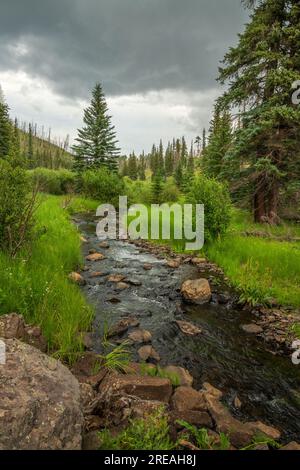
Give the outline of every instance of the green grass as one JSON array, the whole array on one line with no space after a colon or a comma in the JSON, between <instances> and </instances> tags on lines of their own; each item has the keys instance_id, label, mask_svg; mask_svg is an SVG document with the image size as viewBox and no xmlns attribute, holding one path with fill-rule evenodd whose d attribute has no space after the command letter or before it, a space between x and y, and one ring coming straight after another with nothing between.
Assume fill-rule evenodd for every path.
<instances>
[{"instance_id":1,"label":"green grass","mask_svg":"<svg viewBox=\"0 0 300 470\"><path fill-rule=\"evenodd\" d=\"M233 219L229 230L226 236L205 247L205 252L209 259L221 267L233 286L240 290L242 300L252 303L267 303L271 299L275 299L280 305L300 306L300 244L296 243L278 241L255 237L245 237L240 234L246 230L253 230L266 231L274 235L281 235L298 236L300 231L299 227L290 225L275 227L263 226L256 224L252 224L247 213L236 210L233 214Z\"/></svg>"},{"instance_id":2,"label":"green grass","mask_svg":"<svg viewBox=\"0 0 300 470\"><path fill-rule=\"evenodd\" d=\"M4 254L0 252L0 308L1 314L16 312L24 315L26 322L40 325L49 345L49 350L62 358L72 360L81 348L78 332L88 330L93 317L93 311L87 304L78 287L70 282L67 277L68 273L77 268L82 262L80 240L79 233L69 219L69 214L62 206L63 198L52 196L41 196L41 203L37 211L37 231L40 235L32 243L31 249L22 251L16 260L12 260ZM73 201L77 211L78 205L83 205L83 201Z\"/></svg>"},{"instance_id":3,"label":"green grass","mask_svg":"<svg viewBox=\"0 0 300 470\"><path fill-rule=\"evenodd\" d=\"M195 442L196 446L201 450L228 450L231 444L229 438L224 433L220 433L219 438L219 444L214 444L214 438L209 435L207 429L203 428L197 428L196 426L192 425L187 422L183 420L178 420L177 423L181 425L188 433L187 439L189 440L190 436L192 437Z\"/></svg>"},{"instance_id":4,"label":"green grass","mask_svg":"<svg viewBox=\"0 0 300 470\"><path fill-rule=\"evenodd\" d=\"M112 435L109 430L104 430L99 433L100 446L98 450L171 450L175 448L175 444L170 441L168 419L164 414L162 408L156 412L148 416L147 419L137 419L131 420L128 427L116 436Z\"/></svg>"}]
</instances>

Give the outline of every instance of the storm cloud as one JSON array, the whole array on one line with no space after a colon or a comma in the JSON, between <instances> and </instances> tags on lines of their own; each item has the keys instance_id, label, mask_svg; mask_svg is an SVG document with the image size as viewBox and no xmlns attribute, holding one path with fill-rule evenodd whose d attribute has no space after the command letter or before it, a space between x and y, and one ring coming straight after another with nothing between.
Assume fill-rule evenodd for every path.
<instances>
[{"instance_id":1,"label":"storm cloud","mask_svg":"<svg viewBox=\"0 0 300 470\"><path fill-rule=\"evenodd\" d=\"M86 100L92 86L98 81L102 82L107 95L113 98L131 95L145 95L167 91L187 96L186 105L192 107L189 118L182 117L183 129L205 124L196 122L199 115L194 105L206 94L211 99L215 94L218 65L228 47L236 42L236 38L247 18L247 14L238 0L135 0L0 0L0 73L22 73L31 78L43 81L57 95L67 100ZM208 119L208 108L204 118Z\"/></svg>"}]
</instances>

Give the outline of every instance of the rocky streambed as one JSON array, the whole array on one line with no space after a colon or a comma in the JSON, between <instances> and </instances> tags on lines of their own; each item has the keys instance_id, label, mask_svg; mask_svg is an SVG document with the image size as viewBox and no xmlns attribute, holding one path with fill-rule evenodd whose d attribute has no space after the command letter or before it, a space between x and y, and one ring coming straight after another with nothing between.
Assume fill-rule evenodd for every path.
<instances>
[{"instance_id":1,"label":"rocky streambed","mask_svg":"<svg viewBox=\"0 0 300 470\"><path fill-rule=\"evenodd\" d=\"M148 244L141 242L136 244L119 241L99 242L95 234L95 222L88 216L75 220L85 240L83 247L86 265L81 274L84 293L97 311L92 333L88 339L88 346L93 352L103 353L103 335L109 332L110 340L117 344L126 339L130 338L133 361L157 363L162 367L172 364L188 370L194 379L194 387L200 389L206 381L223 391L222 401L234 417L244 421L260 420L280 430L284 441L300 439L300 368L292 364L290 357L276 354L262 338L264 331L263 320L259 320L262 326L253 323L255 318L253 313L236 307L233 294L224 284L216 269L200 260L191 260L184 257L171 257L167 248L150 250ZM181 286L187 280L207 278L212 286L211 301L201 305L195 305L182 302ZM283 340L279 351L284 352Z\"/></svg>"}]
</instances>

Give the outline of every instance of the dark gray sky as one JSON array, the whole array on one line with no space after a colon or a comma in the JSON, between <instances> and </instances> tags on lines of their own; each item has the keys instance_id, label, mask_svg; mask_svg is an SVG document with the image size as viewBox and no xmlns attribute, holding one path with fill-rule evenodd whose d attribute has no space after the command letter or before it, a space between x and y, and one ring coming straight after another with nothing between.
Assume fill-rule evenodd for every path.
<instances>
[{"instance_id":1,"label":"dark gray sky","mask_svg":"<svg viewBox=\"0 0 300 470\"><path fill-rule=\"evenodd\" d=\"M96 81L102 81L123 151L149 149L152 143L162 137L165 142L173 136L187 135L190 139L200 133L203 126L207 126L213 101L219 92L215 81L219 62L230 45L234 45L247 19L247 14L238 0L11 0L0 0L0 82L11 108L12 114L52 127L55 134L70 133L73 138L76 134L76 128L81 125L82 109L89 97L90 90Z\"/></svg>"}]
</instances>

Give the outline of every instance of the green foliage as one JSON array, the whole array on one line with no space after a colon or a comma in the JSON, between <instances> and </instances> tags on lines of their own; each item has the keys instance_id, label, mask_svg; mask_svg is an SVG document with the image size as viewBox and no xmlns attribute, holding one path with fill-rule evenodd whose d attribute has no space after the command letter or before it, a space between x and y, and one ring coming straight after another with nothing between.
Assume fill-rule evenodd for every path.
<instances>
[{"instance_id":1,"label":"green foliage","mask_svg":"<svg viewBox=\"0 0 300 470\"><path fill-rule=\"evenodd\" d=\"M157 173L157 174L153 176L152 187L152 198L151 202L154 204L159 204L163 202L162 199L163 185L163 181L162 177L160 173Z\"/></svg>"},{"instance_id":2,"label":"green foliage","mask_svg":"<svg viewBox=\"0 0 300 470\"><path fill-rule=\"evenodd\" d=\"M128 178L124 178L125 190L124 194L126 194L128 198L128 204L134 204L141 203L146 205L151 204L152 196L152 190L150 181L133 181Z\"/></svg>"},{"instance_id":3,"label":"green foliage","mask_svg":"<svg viewBox=\"0 0 300 470\"><path fill-rule=\"evenodd\" d=\"M163 185L161 198L163 202L169 203L173 203L178 201L180 196L180 192L175 182L173 177L169 177Z\"/></svg>"},{"instance_id":4,"label":"green foliage","mask_svg":"<svg viewBox=\"0 0 300 470\"><path fill-rule=\"evenodd\" d=\"M0 310L2 314L14 311L24 315L26 322L40 325L48 343L50 351L56 351L56 356L73 361L82 347L78 333L89 329L93 316L93 312L86 302L78 287L70 282L67 277L68 273L74 270L82 261L80 240L77 230L69 220L68 214L60 205L61 200L52 196L42 199L36 214L37 224L37 231L40 235L28 250L24 249L20 252L18 258L12 260L4 253L0 253Z\"/></svg>"},{"instance_id":5,"label":"green foliage","mask_svg":"<svg viewBox=\"0 0 300 470\"><path fill-rule=\"evenodd\" d=\"M210 241L225 233L228 227L230 222L231 206L229 194L227 187L221 183L215 180L207 178L202 175L194 179L187 197L187 202L195 204L204 204L205 218L205 240Z\"/></svg>"},{"instance_id":6,"label":"green foliage","mask_svg":"<svg viewBox=\"0 0 300 470\"><path fill-rule=\"evenodd\" d=\"M165 370L158 366L150 366L146 363L142 363L140 367L142 375L147 375L152 377L156 377L165 378L169 379L174 387L176 387L180 386L180 380L179 376L175 373L170 372Z\"/></svg>"},{"instance_id":7,"label":"green foliage","mask_svg":"<svg viewBox=\"0 0 300 470\"><path fill-rule=\"evenodd\" d=\"M273 449L280 449L281 446L273 439L263 434L259 433L253 437L253 438L250 444L242 449L240 450L244 451L255 450L257 446L264 446L266 445Z\"/></svg>"},{"instance_id":8,"label":"green foliage","mask_svg":"<svg viewBox=\"0 0 300 470\"><path fill-rule=\"evenodd\" d=\"M224 433L220 433L220 444L214 444L214 437L209 436L207 429L203 428L198 429L196 426L194 426L183 420L178 420L177 423L183 427L194 439L197 446L200 450L228 450L230 447L230 442L228 437Z\"/></svg>"},{"instance_id":9,"label":"green foliage","mask_svg":"<svg viewBox=\"0 0 300 470\"><path fill-rule=\"evenodd\" d=\"M0 158L7 157L9 156L10 152L11 141L12 135L12 126L9 117L9 110L8 106L5 101L1 88L0 89Z\"/></svg>"},{"instance_id":10,"label":"green foliage","mask_svg":"<svg viewBox=\"0 0 300 470\"><path fill-rule=\"evenodd\" d=\"M53 170L45 168L37 168L28 172L34 184L38 185L40 191L50 194L55 195L60 195L69 193L74 191L75 187L75 174L69 170L63 169L57 170Z\"/></svg>"},{"instance_id":11,"label":"green foliage","mask_svg":"<svg viewBox=\"0 0 300 470\"><path fill-rule=\"evenodd\" d=\"M292 181L297 181L300 177L299 141L300 137L300 108L292 103L292 84L300 79L299 66L299 46L300 24L299 2L292 0L266 0L259 3L252 13L250 21L244 33L239 36L239 43L226 54L223 66L220 70L220 83L229 85L220 102L224 108L240 109L232 146L226 157L227 175L232 180L233 188L245 191L243 195L251 201L255 221L277 223L278 204L281 190Z\"/></svg>"},{"instance_id":12,"label":"green foliage","mask_svg":"<svg viewBox=\"0 0 300 470\"><path fill-rule=\"evenodd\" d=\"M94 171L89 170L81 174L79 180L79 189L81 193L85 196L96 200L103 203L110 203L114 205L118 205L118 197L124 195L125 187L123 181L118 174L111 172L105 168L100 168Z\"/></svg>"},{"instance_id":13,"label":"green foliage","mask_svg":"<svg viewBox=\"0 0 300 470\"><path fill-rule=\"evenodd\" d=\"M117 171L119 152L114 126L111 125L111 116L108 115L108 109L104 94L101 85L97 83L92 92L92 98L90 106L84 110L84 116L83 120L85 125L82 129L78 130L77 144L73 146L75 153L75 169L80 173L88 169L97 169L101 167L105 167L111 171Z\"/></svg>"},{"instance_id":14,"label":"green foliage","mask_svg":"<svg viewBox=\"0 0 300 470\"><path fill-rule=\"evenodd\" d=\"M31 188L29 179L24 170L19 167L13 167L6 161L0 159L0 185L1 189L0 194L0 249L7 251L11 255L15 255L20 248L31 238L32 234L34 209L35 207L35 198L30 194Z\"/></svg>"},{"instance_id":15,"label":"green foliage","mask_svg":"<svg viewBox=\"0 0 300 470\"><path fill-rule=\"evenodd\" d=\"M131 420L128 427L116 436L115 436L108 430L104 430L99 433L100 445L100 450L172 450L176 446L171 441L169 435L169 428L167 416L164 415L163 409L161 409L156 412L147 416L147 419L139 419Z\"/></svg>"},{"instance_id":16,"label":"green foliage","mask_svg":"<svg viewBox=\"0 0 300 470\"><path fill-rule=\"evenodd\" d=\"M127 348L130 342L125 340L119 345L115 347L109 352L103 356L99 355L101 362L102 366L110 370L114 370L120 372L124 372L128 366L131 358L131 353Z\"/></svg>"}]
</instances>

